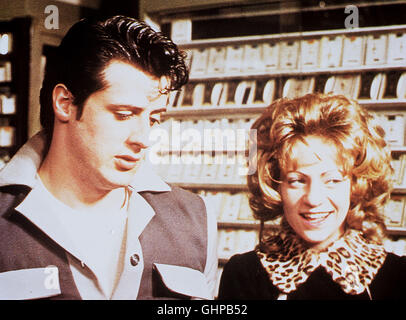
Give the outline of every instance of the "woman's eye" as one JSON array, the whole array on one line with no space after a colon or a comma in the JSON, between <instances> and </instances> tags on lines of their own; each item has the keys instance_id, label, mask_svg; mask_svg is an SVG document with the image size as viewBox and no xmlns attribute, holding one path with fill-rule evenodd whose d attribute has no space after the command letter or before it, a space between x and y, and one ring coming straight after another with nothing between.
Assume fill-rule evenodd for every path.
<instances>
[{"instance_id":1,"label":"woman's eye","mask_svg":"<svg viewBox=\"0 0 406 320\"><path fill-rule=\"evenodd\" d=\"M304 184L305 184L305 180L301 178L288 178L287 180L288 184L294 187L300 186Z\"/></svg>"},{"instance_id":2,"label":"woman's eye","mask_svg":"<svg viewBox=\"0 0 406 320\"><path fill-rule=\"evenodd\" d=\"M326 176L324 179L324 183L329 186L333 186L339 184L345 180L345 178L343 176L339 175L329 175L331 176Z\"/></svg>"},{"instance_id":3,"label":"woman's eye","mask_svg":"<svg viewBox=\"0 0 406 320\"><path fill-rule=\"evenodd\" d=\"M329 179L325 182L328 184L337 184L343 181L343 179L339 178L331 178L333 179Z\"/></svg>"}]
</instances>

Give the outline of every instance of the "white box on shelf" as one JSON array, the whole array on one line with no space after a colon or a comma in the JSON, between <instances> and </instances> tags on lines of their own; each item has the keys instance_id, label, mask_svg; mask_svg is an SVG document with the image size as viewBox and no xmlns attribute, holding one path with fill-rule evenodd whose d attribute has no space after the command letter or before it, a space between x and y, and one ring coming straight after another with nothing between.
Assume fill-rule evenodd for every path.
<instances>
[{"instance_id":1,"label":"white box on shelf","mask_svg":"<svg viewBox=\"0 0 406 320\"><path fill-rule=\"evenodd\" d=\"M385 216L387 220L386 222L388 226L394 227L398 227L402 226L403 222L404 209L405 201L404 197L400 196L392 196L391 198L385 207L384 212L385 212Z\"/></svg>"},{"instance_id":2,"label":"white box on shelf","mask_svg":"<svg viewBox=\"0 0 406 320\"><path fill-rule=\"evenodd\" d=\"M256 82L254 81L241 81L238 85L235 92L235 98L234 96L235 105L239 106L248 105L253 105L254 98L255 94Z\"/></svg>"},{"instance_id":3,"label":"white box on shelf","mask_svg":"<svg viewBox=\"0 0 406 320\"><path fill-rule=\"evenodd\" d=\"M11 126L4 126L0 127L0 147L10 147L14 145L15 133L15 128Z\"/></svg>"},{"instance_id":4,"label":"white box on shelf","mask_svg":"<svg viewBox=\"0 0 406 320\"><path fill-rule=\"evenodd\" d=\"M317 68L319 66L320 40L318 39L308 39L304 40L301 40L300 53L300 64L301 68L308 69L310 68L313 69Z\"/></svg>"},{"instance_id":5,"label":"white box on shelf","mask_svg":"<svg viewBox=\"0 0 406 320\"><path fill-rule=\"evenodd\" d=\"M180 19L172 21L171 30L171 39L176 43L183 43L188 42L192 40L192 23L191 19Z\"/></svg>"},{"instance_id":6,"label":"white box on shelf","mask_svg":"<svg viewBox=\"0 0 406 320\"><path fill-rule=\"evenodd\" d=\"M403 114L387 114L381 116L382 122L381 121L382 126L385 131L386 135L385 134L385 139L389 145L394 146L404 146L405 123L405 119Z\"/></svg>"},{"instance_id":7,"label":"white box on shelf","mask_svg":"<svg viewBox=\"0 0 406 320\"><path fill-rule=\"evenodd\" d=\"M224 154L223 160L225 158L226 158L219 166L218 179L216 180L220 183L231 183L233 180L235 176L236 165L236 161L234 152L229 152L229 154ZM231 159L233 161L228 161Z\"/></svg>"},{"instance_id":8,"label":"white box on shelf","mask_svg":"<svg viewBox=\"0 0 406 320\"><path fill-rule=\"evenodd\" d=\"M283 69L287 69L292 70L297 69L298 58L299 54L300 47L300 43L297 39L293 41L282 41L280 44L280 68Z\"/></svg>"},{"instance_id":9,"label":"white box on shelf","mask_svg":"<svg viewBox=\"0 0 406 320\"><path fill-rule=\"evenodd\" d=\"M205 90L205 84L203 83L198 83L194 86L193 90L192 99L192 106L195 107L202 107L203 105L204 96Z\"/></svg>"},{"instance_id":10,"label":"white box on shelf","mask_svg":"<svg viewBox=\"0 0 406 320\"><path fill-rule=\"evenodd\" d=\"M279 68L279 64L280 46L278 42L266 42L262 44L262 57L264 68L265 71L269 71L276 70Z\"/></svg>"},{"instance_id":11,"label":"white box on shelf","mask_svg":"<svg viewBox=\"0 0 406 320\"><path fill-rule=\"evenodd\" d=\"M323 36L320 41L321 41L320 48L321 46L320 68L331 68L340 67L341 63L343 51L343 36L328 37L330 36Z\"/></svg>"},{"instance_id":12,"label":"white box on shelf","mask_svg":"<svg viewBox=\"0 0 406 320\"><path fill-rule=\"evenodd\" d=\"M406 32L402 32L404 33L392 33L388 35L388 64L405 64L406 62Z\"/></svg>"},{"instance_id":13,"label":"white box on shelf","mask_svg":"<svg viewBox=\"0 0 406 320\"><path fill-rule=\"evenodd\" d=\"M378 65L385 64L387 59L387 35L367 35L366 55L365 64L368 65Z\"/></svg>"},{"instance_id":14,"label":"white box on shelf","mask_svg":"<svg viewBox=\"0 0 406 320\"><path fill-rule=\"evenodd\" d=\"M182 158L183 171L181 179L184 181L191 182L196 181L200 176L200 172L202 169L202 157L201 153L184 152L183 151L181 156Z\"/></svg>"},{"instance_id":15,"label":"white box on shelf","mask_svg":"<svg viewBox=\"0 0 406 320\"><path fill-rule=\"evenodd\" d=\"M15 114L16 112L16 100L15 95L8 96L4 95L1 95L0 98L1 98L0 105L0 113L5 114Z\"/></svg>"},{"instance_id":16,"label":"white box on shelf","mask_svg":"<svg viewBox=\"0 0 406 320\"><path fill-rule=\"evenodd\" d=\"M248 194L246 193L242 193L242 197L239 211L238 218L240 220L246 220L253 221L255 220L253 214L253 213L250 207L249 202Z\"/></svg>"},{"instance_id":17,"label":"white box on shelf","mask_svg":"<svg viewBox=\"0 0 406 320\"><path fill-rule=\"evenodd\" d=\"M263 71L262 54L261 50L262 48L263 47L257 44L246 44L248 45L244 45L244 50L243 67L242 71L245 72L249 73L250 72L254 72Z\"/></svg>"},{"instance_id":18,"label":"white box on shelf","mask_svg":"<svg viewBox=\"0 0 406 320\"><path fill-rule=\"evenodd\" d=\"M168 171L166 175L166 177L169 181L174 182L179 182L181 179L183 171L183 166L181 162L181 160L180 153L175 152L171 154L169 161Z\"/></svg>"},{"instance_id":19,"label":"white box on shelf","mask_svg":"<svg viewBox=\"0 0 406 320\"><path fill-rule=\"evenodd\" d=\"M190 74L194 76L202 75L206 74L209 56L209 48L196 48L192 50L192 57Z\"/></svg>"},{"instance_id":20,"label":"white box on shelf","mask_svg":"<svg viewBox=\"0 0 406 320\"><path fill-rule=\"evenodd\" d=\"M398 99L405 99L406 97L406 72L405 72L400 75L402 76L400 76L397 84L396 93Z\"/></svg>"},{"instance_id":21,"label":"white box on shelf","mask_svg":"<svg viewBox=\"0 0 406 320\"><path fill-rule=\"evenodd\" d=\"M394 171L393 178L393 182L396 188L397 187L402 187L404 184L403 179L404 181L405 162L405 158L406 154L402 154L398 155L394 154L396 155L392 155L391 164L392 167Z\"/></svg>"},{"instance_id":22,"label":"white box on shelf","mask_svg":"<svg viewBox=\"0 0 406 320\"><path fill-rule=\"evenodd\" d=\"M222 211L220 218L220 221L230 222L231 221L235 221L237 220L239 211L238 211L240 204L241 200L241 196L239 193L231 194L227 193L224 199L221 211Z\"/></svg>"},{"instance_id":23,"label":"white box on shelf","mask_svg":"<svg viewBox=\"0 0 406 320\"><path fill-rule=\"evenodd\" d=\"M370 92L370 98L373 100L381 100L384 96L384 94L386 89L387 81L387 77L385 73L379 73L377 74L376 74L371 85Z\"/></svg>"},{"instance_id":24,"label":"white box on shelf","mask_svg":"<svg viewBox=\"0 0 406 320\"><path fill-rule=\"evenodd\" d=\"M228 229L223 229L219 231L218 236L218 257L222 259L227 259L231 257L235 252L236 246L236 233L234 230Z\"/></svg>"},{"instance_id":25,"label":"white box on shelf","mask_svg":"<svg viewBox=\"0 0 406 320\"><path fill-rule=\"evenodd\" d=\"M209 60L207 69L207 73L211 75L216 74L223 74L225 70L226 48L227 47L213 47L209 49Z\"/></svg>"},{"instance_id":26,"label":"white box on shelf","mask_svg":"<svg viewBox=\"0 0 406 320\"><path fill-rule=\"evenodd\" d=\"M264 87L262 95L262 99L265 105L270 105L272 101L273 101L275 97L276 87L276 83L275 79L271 79L267 81Z\"/></svg>"},{"instance_id":27,"label":"white box on shelf","mask_svg":"<svg viewBox=\"0 0 406 320\"><path fill-rule=\"evenodd\" d=\"M168 95L167 105L166 105L168 109L174 108L178 106L179 98L181 94L181 91L179 90L172 90L174 91L170 91Z\"/></svg>"},{"instance_id":28,"label":"white box on shelf","mask_svg":"<svg viewBox=\"0 0 406 320\"><path fill-rule=\"evenodd\" d=\"M357 99L359 95L361 87L361 75L340 75L338 76L333 76L328 79L325 84L324 93L333 93L338 95L341 94L353 99Z\"/></svg>"},{"instance_id":29,"label":"white box on shelf","mask_svg":"<svg viewBox=\"0 0 406 320\"><path fill-rule=\"evenodd\" d=\"M202 168L200 176L203 182L210 183L215 183L216 181L219 168L219 160L214 157L206 153L204 153L203 158Z\"/></svg>"},{"instance_id":30,"label":"white box on shelf","mask_svg":"<svg viewBox=\"0 0 406 320\"><path fill-rule=\"evenodd\" d=\"M292 78L288 79L285 84L283 90L283 97L290 98L290 99L302 96L308 93L313 93L315 85L315 79L314 77L310 77L308 78L302 79Z\"/></svg>"},{"instance_id":31,"label":"white box on shelf","mask_svg":"<svg viewBox=\"0 0 406 320\"><path fill-rule=\"evenodd\" d=\"M13 35L10 33L0 34L0 53L1 55L5 55L11 52L12 50L12 41Z\"/></svg>"},{"instance_id":32,"label":"white box on shelf","mask_svg":"<svg viewBox=\"0 0 406 320\"><path fill-rule=\"evenodd\" d=\"M243 59L244 55L244 47L242 46L235 45L231 45L226 47L225 73L236 73L241 72Z\"/></svg>"},{"instance_id":33,"label":"white box on shelf","mask_svg":"<svg viewBox=\"0 0 406 320\"><path fill-rule=\"evenodd\" d=\"M223 106L226 104L227 92L227 82L218 82L213 86L210 97L210 102L212 106Z\"/></svg>"},{"instance_id":34,"label":"white box on shelf","mask_svg":"<svg viewBox=\"0 0 406 320\"><path fill-rule=\"evenodd\" d=\"M238 230L237 232L236 239L236 253L242 253L254 250L256 246L258 243L258 235L257 231L253 230Z\"/></svg>"},{"instance_id":35,"label":"white box on shelf","mask_svg":"<svg viewBox=\"0 0 406 320\"><path fill-rule=\"evenodd\" d=\"M343 58L342 65L346 67L356 66L360 66L364 64L365 40L364 36L345 36L343 42Z\"/></svg>"},{"instance_id":36,"label":"white box on shelf","mask_svg":"<svg viewBox=\"0 0 406 320\"><path fill-rule=\"evenodd\" d=\"M222 205L227 195L227 193L225 192L212 192L212 206L214 209L216 213L217 220L221 219L220 218L221 214Z\"/></svg>"}]
</instances>

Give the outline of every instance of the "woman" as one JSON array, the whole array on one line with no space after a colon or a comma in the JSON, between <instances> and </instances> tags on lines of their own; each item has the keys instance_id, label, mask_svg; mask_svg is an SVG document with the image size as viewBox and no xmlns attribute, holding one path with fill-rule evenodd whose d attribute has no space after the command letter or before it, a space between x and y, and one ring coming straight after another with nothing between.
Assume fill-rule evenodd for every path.
<instances>
[{"instance_id":1,"label":"woman","mask_svg":"<svg viewBox=\"0 0 406 320\"><path fill-rule=\"evenodd\" d=\"M406 298L406 257L399 257L385 251L382 245L385 230L383 208L390 196L393 171L390 164L390 153L386 146L383 130L372 117L355 102L341 96L311 94L292 100L279 100L273 103L253 125L258 137L257 172L247 179L251 194L250 205L261 222L281 217L281 225L277 233L266 237L261 234L260 245L253 251L233 256L224 267L219 290L219 299L393 299Z\"/></svg>"}]
</instances>

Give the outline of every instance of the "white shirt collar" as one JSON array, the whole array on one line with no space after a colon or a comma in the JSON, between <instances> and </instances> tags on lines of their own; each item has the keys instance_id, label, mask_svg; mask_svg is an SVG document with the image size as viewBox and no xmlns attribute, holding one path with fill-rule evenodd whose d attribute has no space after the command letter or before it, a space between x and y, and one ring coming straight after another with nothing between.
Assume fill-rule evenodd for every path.
<instances>
[{"instance_id":1,"label":"white shirt collar","mask_svg":"<svg viewBox=\"0 0 406 320\"><path fill-rule=\"evenodd\" d=\"M43 159L43 152L45 145L45 135L40 132L30 139L17 153L0 173L0 186L5 185L16 184L29 186L32 190L16 209L36 225L54 240L78 259L88 265L96 276L101 285L103 292L107 293L110 291L109 286L108 270L103 267L103 260L100 254L89 254L89 252L96 252L95 248L84 245L91 223L83 217L76 217L70 208L66 206L51 195L37 178L37 172ZM171 190L170 186L163 181L152 169L149 162L144 161L135 174L133 180L130 185L131 193L128 210L128 240L138 244L138 237L155 214L154 210L149 204L138 192L147 191L166 192ZM103 234L99 234L99 239L103 239Z\"/></svg>"},{"instance_id":2,"label":"white shirt collar","mask_svg":"<svg viewBox=\"0 0 406 320\"><path fill-rule=\"evenodd\" d=\"M32 189L36 183L36 173L39 168L43 158L43 151L45 147L45 135L42 131L33 136L25 145L23 145L20 149L0 172L0 186L11 185L26 185Z\"/></svg>"},{"instance_id":3,"label":"white shirt collar","mask_svg":"<svg viewBox=\"0 0 406 320\"><path fill-rule=\"evenodd\" d=\"M43 130L32 137L15 155L0 172L0 186L11 185L26 185L32 189L36 183L36 175L43 159L43 151L45 147L45 135ZM170 191L171 187L160 178L153 170L150 163L146 161L144 161L135 174L130 186L136 192L148 191L163 192Z\"/></svg>"}]
</instances>

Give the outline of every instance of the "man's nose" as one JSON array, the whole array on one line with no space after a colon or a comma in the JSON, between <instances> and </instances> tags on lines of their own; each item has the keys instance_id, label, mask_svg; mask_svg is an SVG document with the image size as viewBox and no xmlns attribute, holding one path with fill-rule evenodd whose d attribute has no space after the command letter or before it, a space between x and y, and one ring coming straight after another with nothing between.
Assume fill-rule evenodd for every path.
<instances>
[{"instance_id":1,"label":"man's nose","mask_svg":"<svg viewBox=\"0 0 406 320\"><path fill-rule=\"evenodd\" d=\"M140 148L147 148L151 145L150 136L151 128L150 121L149 117L143 117L145 116L141 117L132 125L130 134L128 138L128 143L134 146L136 146Z\"/></svg>"}]
</instances>

